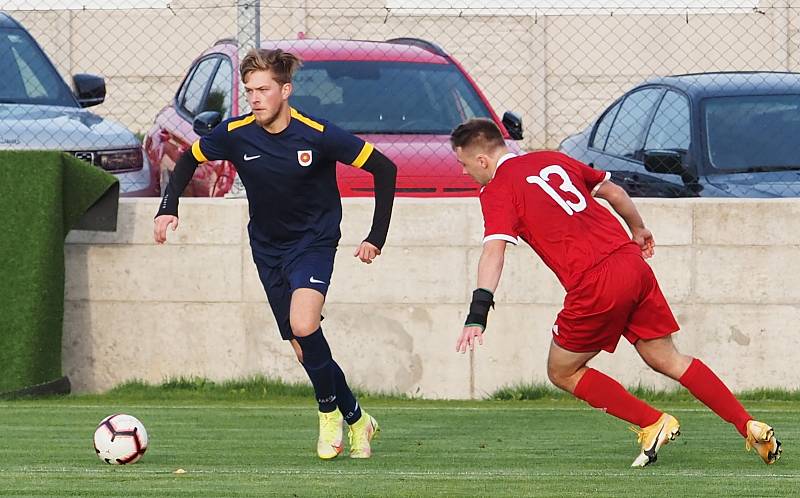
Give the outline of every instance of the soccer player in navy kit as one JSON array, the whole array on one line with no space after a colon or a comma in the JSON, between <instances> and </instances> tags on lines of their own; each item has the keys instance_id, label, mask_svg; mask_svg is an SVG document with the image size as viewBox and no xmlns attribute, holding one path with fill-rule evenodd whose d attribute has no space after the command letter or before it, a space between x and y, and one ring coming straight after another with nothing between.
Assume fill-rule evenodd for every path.
<instances>
[{"instance_id":1,"label":"soccer player in navy kit","mask_svg":"<svg viewBox=\"0 0 800 498\"><path fill-rule=\"evenodd\" d=\"M350 457L370 458L371 440L379 430L377 422L359 406L331 352L320 326L322 308L333 270L334 257L340 236L342 209L336 178L336 161L364 169L375 177L375 208L371 231L353 254L368 265L380 254L387 235L395 191L396 166L371 144L324 120L307 115L289 106L293 75L301 63L297 57L285 51L256 49L249 52L240 65L241 77L252 112L220 123L210 134L201 138L178 160L155 219L154 238L157 243L165 243L167 227L178 228L178 198L190 180L198 164L210 160L228 160L234 164L246 189L250 213L249 232L253 257L283 339L289 341L312 382L319 407L318 456L323 459L336 458L343 450L343 421L349 425Z\"/></svg>"},{"instance_id":2,"label":"soccer player in navy kit","mask_svg":"<svg viewBox=\"0 0 800 498\"><path fill-rule=\"evenodd\" d=\"M519 156L509 153L498 127L490 120L473 119L457 127L451 135L452 146L465 171L481 184L480 200L485 224L483 249L478 268L478 280L467 319L455 347L462 353L482 342L487 318L502 271L506 244L524 240L554 272L568 293L553 328L547 368L551 382L594 407L634 424L642 450L631 466L642 467L656 461L658 450L679 434L680 425L675 417L660 411L632 395L615 380L585 364L602 350L612 353L622 336L632 343L643 360L655 370L678 381L710 409L734 426L745 439L747 449L755 448L765 463L772 464L780 457L781 447L771 426L753 419L720 379L701 360L679 353L670 336L679 328L648 264L644 260L654 254L654 239L625 190L609 181L610 174L591 168L563 154L551 151L540 151ZM631 229L632 238L624 231L618 220L592 197L604 198Z\"/></svg>"}]
</instances>

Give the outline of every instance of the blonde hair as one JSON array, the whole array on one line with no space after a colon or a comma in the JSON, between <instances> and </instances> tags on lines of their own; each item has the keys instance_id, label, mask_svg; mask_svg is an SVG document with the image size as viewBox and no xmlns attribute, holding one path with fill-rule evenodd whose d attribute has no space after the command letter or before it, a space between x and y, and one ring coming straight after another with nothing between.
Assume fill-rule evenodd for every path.
<instances>
[{"instance_id":1,"label":"blonde hair","mask_svg":"<svg viewBox=\"0 0 800 498\"><path fill-rule=\"evenodd\" d=\"M270 50L264 49L250 49L240 64L240 75L243 83L250 73L256 71L270 71L275 81L282 85L291 82L293 75L302 64L301 60L293 54L279 49Z\"/></svg>"}]
</instances>

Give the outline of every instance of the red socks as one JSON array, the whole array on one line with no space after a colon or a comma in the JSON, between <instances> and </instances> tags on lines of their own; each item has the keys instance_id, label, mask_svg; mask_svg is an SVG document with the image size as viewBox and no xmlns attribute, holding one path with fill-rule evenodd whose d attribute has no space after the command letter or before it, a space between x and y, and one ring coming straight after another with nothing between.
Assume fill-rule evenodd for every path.
<instances>
[{"instance_id":1,"label":"red socks","mask_svg":"<svg viewBox=\"0 0 800 498\"><path fill-rule=\"evenodd\" d=\"M611 415L641 427L645 427L657 422L662 413L634 396L615 380L596 370L589 368L579 381L574 390L574 396L585 401L591 406L605 411Z\"/></svg>"},{"instance_id":2,"label":"red socks","mask_svg":"<svg viewBox=\"0 0 800 498\"><path fill-rule=\"evenodd\" d=\"M737 399L725 385L703 362L695 358L678 381L694 396L708 407L724 420L734 425L743 438L747 436L747 422L752 418Z\"/></svg>"},{"instance_id":3,"label":"red socks","mask_svg":"<svg viewBox=\"0 0 800 498\"><path fill-rule=\"evenodd\" d=\"M596 370L589 368L577 384L573 394L595 408L601 409L616 417L644 428L656 422L662 413L634 396L615 380ZM743 437L747 436L747 422L752 418L723 382L700 360L695 358L678 381L694 396L727 422L732 423Z\"/></svg>"}]
</instances>

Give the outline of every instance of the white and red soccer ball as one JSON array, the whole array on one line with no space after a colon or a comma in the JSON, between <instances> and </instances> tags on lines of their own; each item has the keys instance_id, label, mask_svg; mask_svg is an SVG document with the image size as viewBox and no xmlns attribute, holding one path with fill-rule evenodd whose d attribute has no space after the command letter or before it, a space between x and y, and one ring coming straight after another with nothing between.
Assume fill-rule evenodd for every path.
<instances>
[{"instance_id":1,"label":"white and red soccer ball","mask_svg":"<svg viewBox=\"0 0 800 498\"><path fill-rule=\"evenodd\" d=\"M107 417L100 422L94 433L94 445L98 458L109 464L122 465L134 463L142 457L148 446L148 435L142 423L134 417L126 414L115 414Z\"/></svg>"}]
</instances>

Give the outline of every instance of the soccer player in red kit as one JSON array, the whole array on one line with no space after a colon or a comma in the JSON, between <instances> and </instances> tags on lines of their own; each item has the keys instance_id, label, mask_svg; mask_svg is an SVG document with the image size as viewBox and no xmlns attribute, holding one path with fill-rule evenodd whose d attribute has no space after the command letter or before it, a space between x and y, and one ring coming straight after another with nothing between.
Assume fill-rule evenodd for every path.
<instances>
[{"instance_id":1,"label":"soccer player in red kit","mask_svg":"<svg viewBox=\"0 0 800 498\"><path fill-rule=\"evenodd\" d=\"M658 450L681 433L678 420L635 397L615 380L585 364L602 350L612 353L623 335L651 368L677 381L724 420L732 424L745 439L747 449L755 448L765 463L773 464L781 455L781 443L775 438L773 428L752 418L723 382L701 360L679 353L670 337L679 327L646 260L654 254L654 239L627 193L609 180L610 173L599 171L556 151L541 151L518 156L508 152L499 128L489 119L472 119L455 128L450 141L464 170L483 186L479 196L485 223L484 244L478 267L478 278L466 322L457 342L457 350L463 353L482 342L489 309L494 305L493 296L502 272L506 244L522 240L529 244L558 278L566 291L564 305L553 324L547 371L553 384L591 405L641 428L636 430L641 451L631 465L640 468L656 461ZM594 200L594 196L605 199L630 228L630 237L610 211Z\"/></svg>"}]
</instances>

